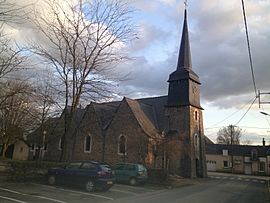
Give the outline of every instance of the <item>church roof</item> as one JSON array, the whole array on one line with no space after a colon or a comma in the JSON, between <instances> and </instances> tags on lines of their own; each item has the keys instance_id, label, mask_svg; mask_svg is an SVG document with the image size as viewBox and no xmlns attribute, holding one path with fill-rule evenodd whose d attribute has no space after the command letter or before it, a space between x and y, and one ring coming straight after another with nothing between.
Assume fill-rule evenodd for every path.
<instances>
[{"instance_id":1,"label":"church roof","mask_svg":"<svg viewBox=\"0 0 270 203\"><path fill-rule=\"evenodd\" d=\"M182 36L181 41L179 54L178 59L177 70L180 70L184 68L186 69L190 69L192 68L191 57L190 47L189 38L188 30L187 19L187 12L185 8L184 15L184 20L182 32Z\"/></svg>"},{"instance_id":2,"label":"church roof","mask_svg":"<svg viewBox=\"0 0 270 203\"><path fill-rule=\"evenodd\" d=\"M96 114L99 119L101 128L104 129L106 129L110 123L121 102L122 101L113 101L115 102L97 103L92 103L95 110Z\"/></svg>"},{"instance_id":3,"label":"church roof","mask_svg":"<svg viewBox=\"0 0 270 203\"><path fill-rule=\"evenodd\" d=\"M187 22L187 11L185 8L184 13L184 20L182 32L182 36L180 46L176 71L170 74L169 80L168 82L176 80L189 79L190 79L200 84L199 78L197 74L192 70L191 54L189 38L189 34Z\"/></svg>"},{"instance_id":4,"label":"church roof","mask_svg":"<svg viewBox=\"0 0 270 203\"><path fill-rule=\"evenodd\" d=\"M167 103L168 96L161 96L157 97L153 97L137 99L140 103L148 104L148 105L152 106L153 110L153 114L151 115L153 117L152 119L153 121L154 119L156 128L160 131L163 131L167 126L167 119L165 115L165 107ZM149 114L148 115L150 116Z\"/></svg>"},{"instance_id":5,"label":"church roof","mask_svg":"<svg viewBox=\"0 0 270 203\"><path fill-rule=\"evenodd\" d=\"M92 103L93 106L100 123L101 129L105 129L109 126L119 107L122 101L125 100L131 109L135 117L140 125L147 134L152 134L165 129L166 127L165 107L167 100L167 96L161 96L159 97L155 97L136 99L125 98L121 101L117 101L102 103Z\"/></svg>"},{"instance_id":6,"label":"church roof","mask_svg":"<svg viewBox=\"0 0 270 203\"><path fill-rule=\"evenodd\" d=\"M140 126L141 126L145 133L149 135L150 136L155 136L156 132L157 134L157 129L155 125L155 119L154 109L149 105L141 103L136 100L125 98L125 99L127 102L132 111Z\"/></svg>"}]
</instances>

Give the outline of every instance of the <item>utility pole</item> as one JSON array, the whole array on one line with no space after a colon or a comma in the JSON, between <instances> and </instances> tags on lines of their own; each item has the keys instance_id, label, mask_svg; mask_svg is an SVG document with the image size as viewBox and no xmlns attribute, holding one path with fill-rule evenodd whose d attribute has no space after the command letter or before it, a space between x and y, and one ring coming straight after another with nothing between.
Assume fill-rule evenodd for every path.
<instances>
[{"instance_id":1,"label":"utility pole","mask_svg":"<svg viewBox=\"0 0 270 203\"><path fill-rule=\"evenodd\" d=\"M232 148L233 142L233 135L234 137L233 132L234 126L232 125L230 125L230 133L231 139L230 137L231 141L231 173L233 173L233 165L234 167L233 160L233 146Z\"/></svg>"},{"instance_id":2,"label":"utility pole","mask_svg":"<svg viewBox=\"0 0 270 203\"><path fill-rule=\"evenodd\" d=\"M269 100L267 101L264 100L263 102L262 99L265 99L260 96L263 95L269 95L270 96L270 92L260 92L260 90L258 90L258 94L259 106L260 109L261 104L270 104L270 97Z\"/></svg>"}]
</instances>

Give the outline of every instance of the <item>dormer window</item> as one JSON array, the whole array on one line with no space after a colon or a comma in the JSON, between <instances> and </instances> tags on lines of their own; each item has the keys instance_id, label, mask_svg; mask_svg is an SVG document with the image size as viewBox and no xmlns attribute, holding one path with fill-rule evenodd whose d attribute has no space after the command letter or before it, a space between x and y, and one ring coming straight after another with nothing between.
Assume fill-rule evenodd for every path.
<instances>
[{"instance_id":1,"label":"dormer window","mask_svg":"<svg viewBox=\"0 0 270 203\"><path fill-rule=\"evenodd\" d=\"M228 150L227 149L223 149L222 152L223 157L224 156L228 156Z\"/></svg>"}]
</instances>

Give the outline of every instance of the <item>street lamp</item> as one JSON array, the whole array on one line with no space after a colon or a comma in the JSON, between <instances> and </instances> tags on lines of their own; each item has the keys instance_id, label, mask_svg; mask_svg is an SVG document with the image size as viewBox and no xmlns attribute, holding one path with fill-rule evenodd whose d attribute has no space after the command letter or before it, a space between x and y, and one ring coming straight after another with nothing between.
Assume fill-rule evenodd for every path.
<instances>
[{"instance_id":1,"label":"street lamp","mask_svg":"<svg viewBox=\"0 0 270 203\"><path fill-rule=\"evenodd\" d=\"M260 111L261 114L268 116L270 116L270 114L266 113L267 112Z\"/></svg>"},{"instance_id":2,"label":"street lamp","mask_svg":"<svg viewBox=\"0 0 270 203\"><path fill-rule=\"evenodd\" d=\"M46 139L46 135L47 131L45 130L43 131L42 144L42 149L41 160L43 160L45 151L45 147L46 143L45 144Z\"/></svg>"}]
</instances>

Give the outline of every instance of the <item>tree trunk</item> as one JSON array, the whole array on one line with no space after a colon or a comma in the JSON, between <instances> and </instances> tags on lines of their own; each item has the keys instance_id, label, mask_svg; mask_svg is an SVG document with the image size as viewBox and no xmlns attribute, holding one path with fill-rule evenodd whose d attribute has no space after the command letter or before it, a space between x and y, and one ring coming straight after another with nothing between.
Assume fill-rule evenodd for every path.
<instances>
[{"instance_id":1,"label":"tree trunk","mask_svg":"<svg viewBox=\"0 0 270 203\"><path fill-rule=\"evenodd\" d=\"M2 156L1 156L4 160L6 157L6 155L5 155L8 148L8 145L5 143L3 143Z\"/></svg>"}]
</instances>

